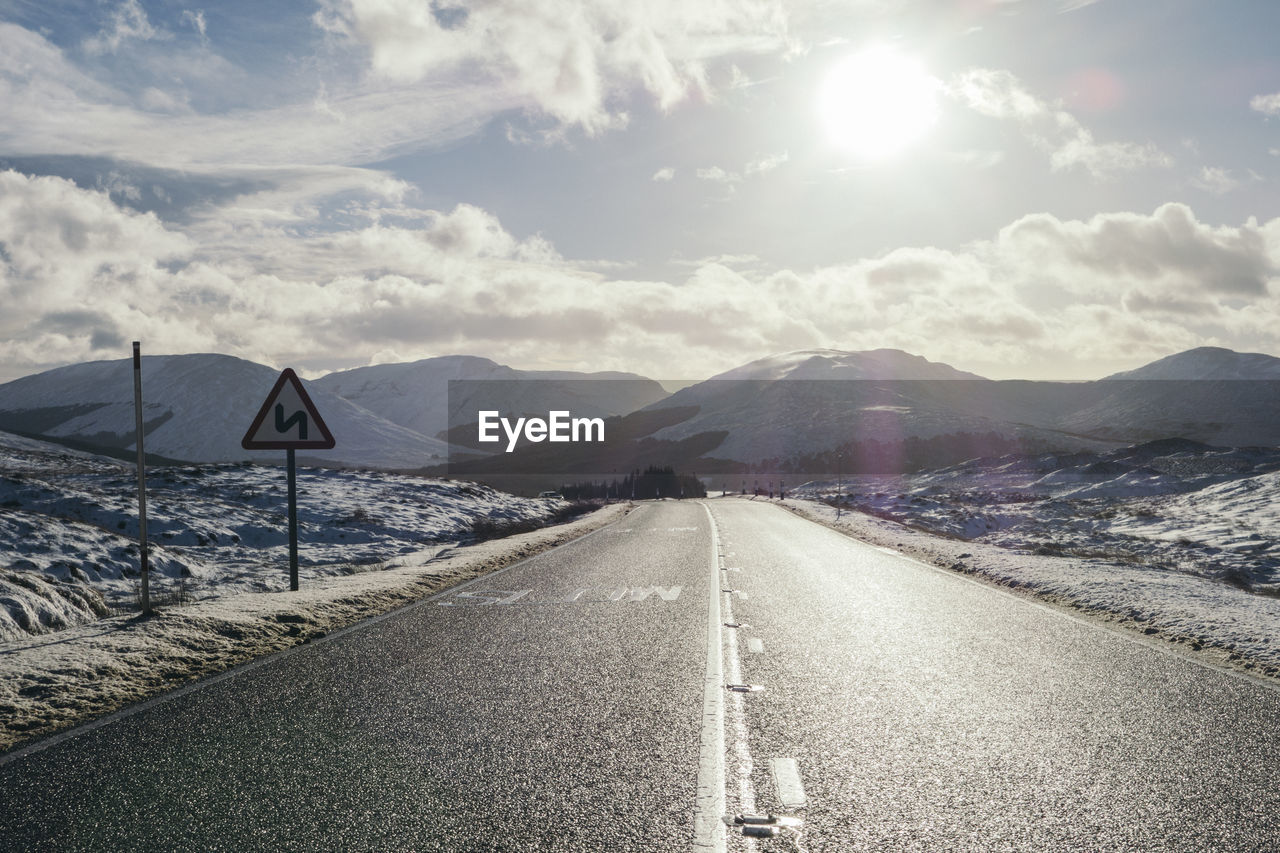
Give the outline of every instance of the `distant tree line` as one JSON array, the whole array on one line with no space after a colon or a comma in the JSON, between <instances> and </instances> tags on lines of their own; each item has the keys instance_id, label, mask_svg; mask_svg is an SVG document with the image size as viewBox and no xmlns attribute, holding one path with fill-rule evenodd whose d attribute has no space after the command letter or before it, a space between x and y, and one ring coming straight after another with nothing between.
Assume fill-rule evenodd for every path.
<instances>
[{"instance_id":1,"label":"distant tree line","mask_svg":"<svg viewBox=\"0 0 1280 853\"><path fill-rule=\"evenodd\" d=\"M638 469L627 474L621 479L581 482L562 485L559 490L564 499L572 501L589 500L648 499L665 498L694 498L706 496L706 491L700 480L691 475L677 473L673 468L650 465L642 471Z\"/></svg>"}]
</instances>

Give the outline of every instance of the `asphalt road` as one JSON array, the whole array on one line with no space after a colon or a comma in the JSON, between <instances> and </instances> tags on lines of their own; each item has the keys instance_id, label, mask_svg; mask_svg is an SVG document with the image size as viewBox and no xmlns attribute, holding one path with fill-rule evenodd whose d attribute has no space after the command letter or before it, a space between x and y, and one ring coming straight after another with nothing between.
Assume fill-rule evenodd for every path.
<instances>
[{"instance_id":1,"label":"asphalt road","mask_svg":"<svg viewBox=\"0 0 1280 853\"><path fill-rule=\"evenodd\" d=\"M1260 682L1214 670L991 588L859 543L761 502L729 500L647 503L617 524L492 576L0 765L0 850L743 850L1280 850L1280 692ZM804 820L801 834L750 842L719 820L722 814L781 812Z\"/></svg>"}]
</instances>

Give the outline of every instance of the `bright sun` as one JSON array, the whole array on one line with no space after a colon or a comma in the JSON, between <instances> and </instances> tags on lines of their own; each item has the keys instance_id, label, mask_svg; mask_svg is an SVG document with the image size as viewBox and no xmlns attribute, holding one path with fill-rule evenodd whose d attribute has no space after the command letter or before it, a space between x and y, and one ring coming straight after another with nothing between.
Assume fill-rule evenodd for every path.
<instances>
[{"instance_id":1,"label":"bright sun","mask_svg":"<svg viewBox=\"0 0 1280 853\"><path fill-rule=\"evenodd\" d=\"M887 47L873 47L843 59L829 71L820 89L818 101L819 116L830 142L862 158L881 159L898 153L923 136L937 120L937 82L921 64Z\"/></svg>"}]
</instances>

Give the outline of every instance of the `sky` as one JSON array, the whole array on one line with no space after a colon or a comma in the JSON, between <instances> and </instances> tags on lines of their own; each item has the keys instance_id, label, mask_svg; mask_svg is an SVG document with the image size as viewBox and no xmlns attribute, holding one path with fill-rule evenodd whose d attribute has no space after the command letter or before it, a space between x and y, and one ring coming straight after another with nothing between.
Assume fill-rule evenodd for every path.
<instances>
[{"instance_id":1,"label":"sky","mask_svg":"<svg viewBox=\"0 0 1280 853\"><path fill-rule=\"evenodd\" d=\"M221 352L314 376L337 369L454 354L480 355L523 369L627 370L662 379L699 379L773 353L810 348L898 348L992 378L1091 379L1203 344L1280 355L1280 50L1280 5L1269 0L795 0L475 0L322 0L201 4L174 0L0 0L0 381L79 361L124 358L138 339L145 353Z\"/></svg>"}]
</instances>

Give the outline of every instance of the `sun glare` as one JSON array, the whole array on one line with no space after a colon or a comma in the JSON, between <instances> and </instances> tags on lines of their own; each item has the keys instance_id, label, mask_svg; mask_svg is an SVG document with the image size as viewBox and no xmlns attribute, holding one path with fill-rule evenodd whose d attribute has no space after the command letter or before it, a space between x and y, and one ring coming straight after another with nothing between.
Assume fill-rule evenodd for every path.
<instances>
[{"instance_id":1,"label":"sun glare","mask_svg":"<svg viewBox=\"0 0 1280 853\"><path fill-rule=\"evenodd\" d=\"M822 84L818 99L819 118L830 141L836 146L862 158L879 159L897 154L925 135L936 122L938 113L937 98L938 83L926 70L922 64L887 47L873 47L840 60L828 73Z\"/></svg>"}]
</instances>

